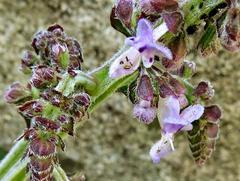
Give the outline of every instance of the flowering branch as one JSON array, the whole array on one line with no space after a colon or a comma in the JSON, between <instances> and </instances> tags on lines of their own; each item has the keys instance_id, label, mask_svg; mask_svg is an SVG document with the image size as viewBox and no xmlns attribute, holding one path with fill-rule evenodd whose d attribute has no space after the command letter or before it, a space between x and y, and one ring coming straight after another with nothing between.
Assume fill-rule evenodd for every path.
<instances>
[{"instance_id":1,"label":"flowering branch","mask_svg":"<svg viewBox=\"0 0 240 181\"><path fill-rule=\"evenodd\" d=\"M14 83L5 94L5 100L18 106L19 113L23 116L27 124L27 129L13 148L0 164L0 179L23 180L29 175L24 173L26 164L30 172L30 180L50 180L54 178L58 180L68 180L67 176L56 161L56 153L59 148L64 150L65 146L62 139L67 135L74 136L74 128L80 123L99 105L115 92L123 92L134 104L133 114L141 123L148 124L152 123L157 116L160 124L161 139L152 146L149 153L154 163L159 163L161 159L174 150L174 136L181 131L187 131L191 150L197 165L203 165L211 155L214 149L219 130L219 119L222 115L217 105L207 105L207 101L213 97L214 91L210 83L202 80L197 86L190 85L189 80L195 72L195 64L184 59L190 51L197 49L200 54L205 56L214 51L214 42L219 41L227 49L231 51L239 50L239 9L237 1L226 1L222 0L210 1L188 1L183 5L174 0L167 1L161 0L141 0L136 2L131 0L118 0L112 10L111 23L114 28L127 36L125 42L126 46L102 66L92 71L86 73L81 70L83 59L80 45L75 39L66 35L62 27L58 25L50 26L46 31L42 31L36 34L33 40L32 45L37 56L27 50L22 60L21 68L24 73L32 75L26 87L19 83ZM186 44L186 41L194 37L197 47ZM199 27L205 22L205 29ZM197 32L198 27L202 30ZM26 151L25 157L21 158Z\"/></svg>"}]
</instances>

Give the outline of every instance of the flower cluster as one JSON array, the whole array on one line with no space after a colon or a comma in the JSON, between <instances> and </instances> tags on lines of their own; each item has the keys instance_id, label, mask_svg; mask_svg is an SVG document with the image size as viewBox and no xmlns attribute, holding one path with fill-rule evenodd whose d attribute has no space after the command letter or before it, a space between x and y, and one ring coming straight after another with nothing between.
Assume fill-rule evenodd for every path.
<instances>
[{"instance_id":1,"label":"flower cluster","mask_svg":"<svg viewBox=\"0 0 240 181\"><path fill-rule=\"evenodd\" d=\"M159 0L143 0L136 2L129 0L119 0L113 9L111 18L113 27L116 20L120 20L122 24L121 29L118 25L118 30L127 35L125 43L129 48L128 52L119 57L110 65L109 72L109 76L114 79L129 75L135 72L139 72L137 80L130 85L125 93L130 99L134 105L133 112L133 117L137 118L141 123L150 124L157 118L159 121L161 129L161 139L153 145L149 153L154 163L159 163L162 158L166 156L174 150L174 138L177 133L184 131L188 132L190 144L190 148L197 164L202 165L211 154L208 153L213 152L219 129L218 121L212 122L208 120L215 116L214 120L218 120L221 116L221 112L218 106L204 106L214 95L214 90L210 83L206 81L202 81L195 87L191 85L188 81L196 71L196 63L184 60L189 51L184 33L181 29L183 18L178 2L174 0L169 1ZM161 17L164 20L169 31L176 34L166 46L157 39L154 35L154 22ZM134 12L140 9L140 14L137 19L137 24L135 29L133 24ZM122 31L125 25L127 33ZM202 137L196 141L199 136ZM161 32L161 29L156 30Z\"/></svg>"},{"instance_id":2,"label":"flower cluster","mask_svg":"<svg viewBox=\"0 0 240 181\"><path fill-rule=\"evenodd\" d=\"M64 150L64 143L59 135L62 133L66 133L73 136L74 134L74 125L84 117L90 104L90 96L83 90L79 90L77 93L68 95L64 93L64 89L61 89L56 85L67 77L73 78L77 75L77 71L81 70L82 57L82 53L80 45L74 38L67 36L63 29L60 25L55 24L47 29L39 32L35 35L32 42L32 46L36 54L31 51L26 51L23 56L21 63L21 70L26 74L30 74L31 77L27 85L25 86L18 82L11 85L4 95L6 102L15 104L18 106L18 110L25 120L27 124L27 129L19 139L23 138L29 142L29 145L26 156L30 158L30 161L28 167L31 173L31 181L42 180L52 180L52 174L54 165L56 162L56 154L57 146Z\"/></svg>"}]
</instances>

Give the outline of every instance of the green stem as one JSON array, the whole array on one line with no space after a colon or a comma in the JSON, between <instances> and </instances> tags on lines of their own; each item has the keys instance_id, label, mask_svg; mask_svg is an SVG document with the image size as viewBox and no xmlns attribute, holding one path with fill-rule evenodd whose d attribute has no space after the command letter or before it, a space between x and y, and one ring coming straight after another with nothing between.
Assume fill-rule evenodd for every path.
<instances>
[{"instance_id":1,"label":"green stem","mask_svg":"<svg viewBox=\"0 0 240 181\"><path fill-rule=\"evenodd\" d=\"M3 177L3 176L7 174L13 165L17 162L22 158L23 154L26 150L27 144L27 142L23 140L20 140L15 144L6 156L1 162L0 165L0 181Z\"/></svg>"}]
</instances>

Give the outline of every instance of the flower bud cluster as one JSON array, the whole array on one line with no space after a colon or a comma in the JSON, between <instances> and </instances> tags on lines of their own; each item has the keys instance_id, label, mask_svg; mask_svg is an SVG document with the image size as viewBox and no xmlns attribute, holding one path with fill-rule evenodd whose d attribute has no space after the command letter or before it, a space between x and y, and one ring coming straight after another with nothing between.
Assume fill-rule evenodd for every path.
<instances>
[{"instance_id":1,"label":"flower bud cluster","mask_svg":"<svg viewBox=\"0 0 240 181\"><path fill-rule=\"evenodd\" d=\"M32 46L35 52L29 51L25 52L21 61L21 69L23 73L30 74L31 77L27 85L25 86L18 82L11 85L4 95L6 102L18 105L18 111L23 117L27 124L27 129L21 137L28 141L29 145L26 156L30 158L28 165L31 175L31 181L44 180L52 180L52 174L54 165L56 161L56 154L57 146L64 150L64 144L59 134L62 133L66 133L73 136L75 123L83 119L90 104L90 96L83 90L80 92L66 96L62 92L57 90L57 85L66 75L73 79L77 74L76 70L81 70L81 63L83 62L80 44L74 38L67 36L63 29L60 25L55 24L47 29L39 32L33 37Z\"/></svg>"}]
</instances>

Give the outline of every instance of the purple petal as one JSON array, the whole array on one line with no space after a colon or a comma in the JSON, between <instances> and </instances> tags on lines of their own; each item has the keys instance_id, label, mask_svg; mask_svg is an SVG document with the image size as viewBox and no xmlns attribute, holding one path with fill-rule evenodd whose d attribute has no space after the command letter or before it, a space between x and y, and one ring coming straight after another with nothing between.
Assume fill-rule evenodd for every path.
<instances>
[{"instance_id":1,"label":"purple petal","mask_svg":"<svg viewBox=\"0 0 240 181\"><path fill-rule=\"evenodd\" d=\"M158 56L162 56L167 58L171 60L173 59L173 55L170 49L162 45L157 44L153 47L155 48L154 54Z\"/></svg>"},{"instance_id":2,"label":"purple petal","mask_svg":"<svg viewBox=\"0 0 240 181\"><path fill-rule=\"evenodd\" d=\"M180 120L180 115L179 117L180 111L180 106L179 102L175 97L171 96L170 96L166 98L159 98L158 108L159 108L158 116L159 120L163 123L164 120ZM172 119L169 119L170 118Z\"/></svg>"},{"instance_id":3,"label":"purple petal","mask_svg":"<svg viewBox=\"0 0 240 181\"><path fill-rule=\"evenodd\" d=\"M149 43L149 42L153 42L153 33L152 24L151 26L150 22L145 19L140 19L138 23L137 30L137 35L136 33L137 37L138 37L143 40Z\"/></svg>"},{"instance_id":4,"label":"purple petal","mask_svg":"<svg viewBox=\"0 0 240 181\"><path fill-rule=\"evenodd\" d=\"M131 74L139 67L140 61L140 55L138 51L134 49L130 49L127 53L123 54L122 55L122 56L116 59L111 65L109 71L109 76L112 78L119 78L125 75Z\"/></svg>"},{"instance_id":5,"label":"purple petal","mask_svg":"<svg viewBox=\"0 0 240 181\"><path fill-rule=\"evenodd\" d=\"M164 132L167 133L175 133L182 129L184 126L185 125L177 124L165 123L163 129Z\"/></svg>"},{"instance_id":6,"label":"purple petal","mask_svg":"<svg viewBox=\"0 0 240 181\"><path fill-rule=\"evenodd\" d=\"M204 107L203 106L198 104L199 105L196 105L190 106L183 110L181 114L180 115L182 121L187 123L186 124L186 125L193 122L194 121L199 119L202 115L204 111Z\"/></svg>"},{"instance_id":7,"label":"purple petal","mask_svg":"<svg viewBox=\"0 0 240 181\"><path fill-rule=\"evenodd\" d=\"M172 142L173 142L172 138L165 137L164 134L161 139L161 140L154 144L150 150L149 154L153 162L154 163L156 164L160 162L161 158L166 156L172 152L173 151L174 151L173 147L172 146Z\"/></svg>"}]
</instances>

